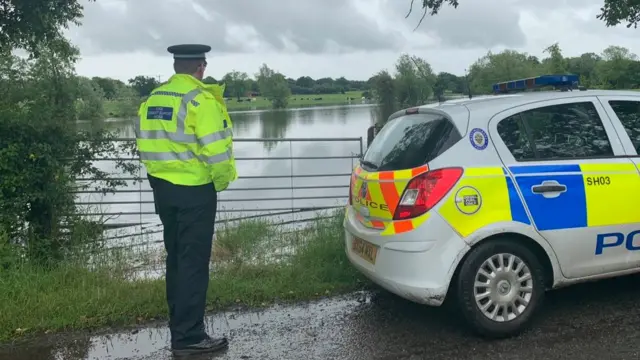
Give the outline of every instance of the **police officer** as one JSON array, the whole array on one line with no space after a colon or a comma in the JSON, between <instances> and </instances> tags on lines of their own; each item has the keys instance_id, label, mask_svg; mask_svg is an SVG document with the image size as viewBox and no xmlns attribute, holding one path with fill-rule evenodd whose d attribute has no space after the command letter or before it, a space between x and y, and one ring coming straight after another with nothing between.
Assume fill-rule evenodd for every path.
<instances>
[{"instance_id":1,"label":"police officer","mask_svg":"<svg viewBox=\"0 0 640 360\"><path fill-rule=\"evenodd\" d=\"M232 147L232 124L227 112L223 97L224 87L217 85L206 85L201 82L207 65L205 55L212 48L204 45L177 45L169 47L168 51L174 55L174 75L164 84L154 90L139 109L139 120L136 124L136 137L140 158L146 169L153 192L156 209L164 228L164 241L166 252L166 293L169 312L172 350L176 356L214 352L228 348L227 338L211 338L205 331L204 320L206 297L209 281L209 264L211 255L218 192L225 190L237 177Z\"/></svg>"},{"instance_id":2,"label":"police officer","mask_svg":"<svg viewBox=\"0 0 640 360\"><path fill-rule=\"evenodd\" d=\"M367 133L367 148L370 146L372 142L375 137L380 131L382 127L382 125L378 122L376 122L376 123L368 128Z\"/></svg>"}]
</instances>

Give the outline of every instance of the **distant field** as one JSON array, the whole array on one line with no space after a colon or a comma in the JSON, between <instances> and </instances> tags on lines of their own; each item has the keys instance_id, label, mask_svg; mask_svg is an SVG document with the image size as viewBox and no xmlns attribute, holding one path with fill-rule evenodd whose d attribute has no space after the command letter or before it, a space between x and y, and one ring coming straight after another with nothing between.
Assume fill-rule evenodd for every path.
<instances>
[{"instance_id":1,"label":"distant field","mask_svg":"<svg viewBox=\"0 0 640 360\"><path fill-rule=\"evenodd\" d=\"M351 97L351 103L357 104L361 103L362 91L350 91L343 94L323 94L301 95L292 95L289 100L288 107L322 106L333 105L348 104ZM121 100L106 100L103 105L106 116L111 117L127 117L136 116L137 109L139 102L134 102L135 106L131 106L131 101ZM256 97L254 101L247 101L249 98L240 98L244 101L238 102L235 97L227 101L227 107L229 111L260 109L270 109L272 106L270 101L262 97Z\"/></svg>"},{"instance_id":2,"label":"distant field","mask_svg":"<svg viewBox=\"0 0 640 360\"><path fill-rule=\"evenodd\" d=\"M288 107L292 107L311 106L316 105L320 106L327 105L349 104L349 98L353 98L352 103L361 103L362 91L351 91L344 94L322 94L300 95L293 95L289 98ZM229 111L236 110L265 109L271 108L271 102L262 97L256 97L254 101L245 101L239 102L234 98L227 100L227 107ZM242 100L246 100L248 98L242 98Z\"/></svg>"}]
</instances>

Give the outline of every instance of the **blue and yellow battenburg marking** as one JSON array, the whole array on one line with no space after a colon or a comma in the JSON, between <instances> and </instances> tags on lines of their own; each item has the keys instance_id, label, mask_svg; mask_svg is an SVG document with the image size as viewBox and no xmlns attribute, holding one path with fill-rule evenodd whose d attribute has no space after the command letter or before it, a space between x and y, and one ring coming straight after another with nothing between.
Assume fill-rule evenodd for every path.
<instances>
[{"instance_id":1,"label":"blue and yellow battenburg marking","mask_svg":"<svg viewBox=\"0 0 640 360\"><path fill-rule=\"evenodd\" d=\"M509 168L516 180L535 224L540 231L603 226L607 226L640 222L640 212L637 208L640 198L640 177L634 164L626 161L617 163L514 166ZM566 192L555 198L546 198L540 194L532 193L532 187L548 180L555 180L567 188Z\"/></svg>"},{"instance_id":2,"label":"blue and yellow battenburg marking","mask_svg":"<svg viewBox=\"0 0 640 360\"><path fill-rule=\"evenodd\" d=\"M481 168L465 168L463 177L451 191L438 211L441 216L461 235L465 237L486 226L497 223L515 221L530 225L531 223L520 198L513 183L506 173L503 167L483 167ZM460 211L456 203L456 192L465 187L473 187L481 196L479 209L470 215Z\"/></svg>"},{"instance_id":3,"label":"blue and yellow battenburg marking","mask_svg":"<svg viewBox=\"0 0 640 360\"><path fill-rule=\"evenodd\" d=\"M617 163L552 165L526 165L509 167L522 196L518 192L512 179L504 167L465 168L463 176L444 200L437 212L462 236L466 237L484 227L501 222L517 222L527 225L534 225L541 231L640 223L640 212L636 209L640 201L640 177L634 164L629 161ZM365 178L369 182L371 199L391 205L387 209L371 209L378 220L368 220L356 213L359 220L368 227L383 230L382 235L392 235L413 230L427 220L431 212L415 219L400 221L391 221L395 206L407 183L414 173L387 175L389 174L367 173L357 167L352 177L354 184L351 195L357 194ZM480 207L472 213L461 211L456 196L459 190L471 186L480 196ZM555 198L546 198L541 194L533 193L532 187L553 180L567 187L567 191ZM531 217L527 214L522 199L524 199ZM354 210L358 210L361 204L354 204ZM427 171L427 167L418 169L422 172Z\"/></svg>"}]
</instances>

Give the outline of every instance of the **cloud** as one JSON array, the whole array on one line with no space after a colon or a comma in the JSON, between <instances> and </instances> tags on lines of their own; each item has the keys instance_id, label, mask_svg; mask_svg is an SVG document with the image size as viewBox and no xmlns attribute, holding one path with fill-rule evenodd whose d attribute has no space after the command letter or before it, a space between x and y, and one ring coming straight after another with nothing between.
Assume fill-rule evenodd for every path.
<instances>
[{"instance_id":1,"label":"cloud","mask_svg":"<svg viewBox=\"0 0 640 360\"><path fill-rule=\"evenodd\" d=\"M461 0L457 9L445 4L436 16L427 15L416 31L425 33L440 40L440 45L444 47L459 48L490 48L498 46L511 47L523 47L526 43L526 36L519 24L520 16L519 9L508 1L502 0ZM410 7L410 1L386 0L385 4L394 16L404 18ZM403 20L407 27L415 28L418 24L422 15L421 1L416 0L410 16Z\"/></svg>"},{"instance_id":2,"label":"cloud","mask_svg":"<svg viewBox=\"0 0 640 360\"><path fill-rule=\"evenodd\" d=\"M236 53L261 51L292 52L315 54L331 51L338 52L392 50L403 46L403 37L399 32L382 30L377 23L358 10L350 0L273 0L269 1L239 0L104 0L86 4L82 27L71 31L72 40L93 53L124 53L136 51L148 51L159 54L165 54L167 45L182 43L202 43L211 45L216 53Z\"/></svg>"},{"instance_id":3,"label":"cloud","mask_svg":"<svg viewBox=\"0 0 640 360\"><path fill-rule=\"evenodd\" d=\"M435 70L463 74L466 68L489 50L496 52L508 48L545 58L543 49L558 41L565 56L577 56L586 52L601 53L608 45L620 45L640 55L640 45L637 39L640 30L628 29L623 25L609 28L595 17L605 0L461 0L457 10L446 5L438 15L426 17L424 23L414 32L420 16L420 8L408 19L404 19L411 0L101 0L86 3L84 25L69 32L73 42L79 46L83 56L78 68L82 74L108 76L126 79L141 74L166 78L172 74L171 60L165 47L177 43L205 43L214 47L208 71L217 79L233 69L253 74L263 62L293 78L306 75L316 78L328 76L366 80L379 69L391 69L401 53L407 53L425 58Z\"/></svg>"}]
</instances>

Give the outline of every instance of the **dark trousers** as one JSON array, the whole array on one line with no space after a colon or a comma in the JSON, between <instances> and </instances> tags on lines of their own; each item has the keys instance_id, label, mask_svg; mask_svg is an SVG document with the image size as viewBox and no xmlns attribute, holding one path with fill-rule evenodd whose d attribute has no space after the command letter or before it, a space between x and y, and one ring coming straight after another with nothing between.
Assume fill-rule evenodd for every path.
<instances>
[{"instance_id":1,"label":"dark trousers","mask_svg":"<svg viewBox=\"0 0 640 360\"><path fill-rule=\"evenodd\" d=\"M169 324L171 335L171 343L173 347L187 346L204 340L207 336L204 325L204 318L209 278L209 265L211 256L217 200L217 194L213 184L198 186L180 186L149 175L149 180L153 190L155 206L164 228L164 243L167 254L166 263L166 291L170 317Z\"/></svg>"}]
</instances>

